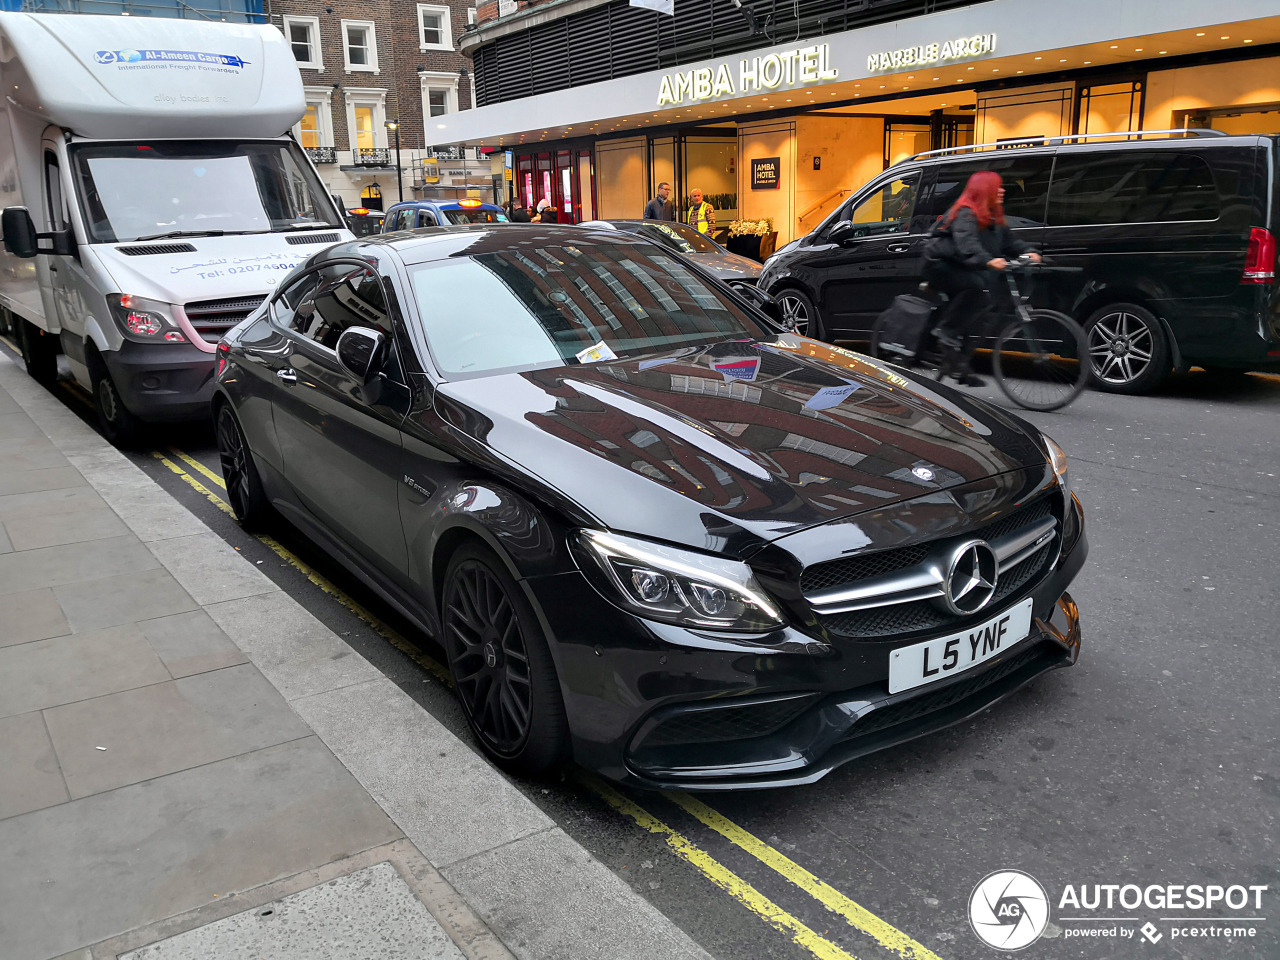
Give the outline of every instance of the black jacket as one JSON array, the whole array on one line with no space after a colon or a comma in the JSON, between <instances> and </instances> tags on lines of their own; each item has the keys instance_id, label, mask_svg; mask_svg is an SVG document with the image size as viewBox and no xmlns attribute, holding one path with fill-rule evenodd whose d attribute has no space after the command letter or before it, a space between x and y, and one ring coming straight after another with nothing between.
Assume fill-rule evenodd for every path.
<instances>
[{"instance_id":1,"label":"black jacket","mask_svg":"<svg viewBox=\"0 0 1280 960\"><path fill-rule=\"evenodd\" d=\"M656 196L647 203L644 212L644 219L649 220L670 221L672 222L676 220L674 205L670 200L664 201Z\"/></svg>"},{"instance_id":2,"label":"black jacket","mask_svg":"<svg viewBox=\"0 0 1280 960\"><path fill-rule=\"evenodd\" d=\"M526 209L522 207L514 209L511 215L511 221L518 223L527 223L531 222L530 216Z\"/></svg>"},{"instance_id":3,"label":"black jacket","mask_svg":"<svg viewBox=\"0 0 1280 960\"><path fill-rule=\"evenodd\" d=\"M980 228L976 215L970 208L962 208L948 226L942 220L935 226L927 243L925 253L926 259L938 260L972 269L982 268L991 260L997 258L1012 259L1031 250L1031 246L1017 238L1006 225L992 224L984 229Z\"/></svg>"}]
</instances>

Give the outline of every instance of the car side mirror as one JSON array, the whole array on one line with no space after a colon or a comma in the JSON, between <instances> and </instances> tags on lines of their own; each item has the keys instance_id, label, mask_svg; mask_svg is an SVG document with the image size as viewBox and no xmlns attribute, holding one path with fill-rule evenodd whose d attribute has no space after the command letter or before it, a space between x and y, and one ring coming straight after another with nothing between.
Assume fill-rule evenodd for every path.
<instances>
[{"instance_id":1,"label":"car side mirror","mask_svg":"<svg viewBox=\"0 0 1280 960\"><path fill-rule=\"evenodd\" d=\"M4 209L0 217L0 228L3 234L3 241L8 252L19 258L27 259L35 257L37 253L37 233L27 208L19 206L12 206Z\"/></svg>"},{"instance_id":2,"label":"car side mirror","mask_svg":"<svg viewBox=\"0 0 1280 960\"><path fill-rule=\"evenodd\" d=\"M781 307L773 297L753 283L742 280L730 280L729 285L735 292L768 318L773 326L785 332L794 332L794 324L787 321L784 317Z\"/></svg>"},{"instance_id":3,"label":"car side mirror","mask_svg":"<svg viewBox=\"0 0 1280 960\"><path fill-rule=\"evenodd\" d=\"M854 239L857 235L857 229L851 221L845 220L837 222L828 235L828 240L834 244L843 245Z\"/></svg>"},{"instance_id":4,"label":"car side mirror","mask_svg":"<svg viewBox=\"0 0 1280 960\"><path fill-rule=\"evenodd\" d=\"M336 351L340 366L353 378L361 384L367 384L380 359L386 344L385 334L366 327L352 326L343 331L337 342Z\"/></svg>"}]
</instances>

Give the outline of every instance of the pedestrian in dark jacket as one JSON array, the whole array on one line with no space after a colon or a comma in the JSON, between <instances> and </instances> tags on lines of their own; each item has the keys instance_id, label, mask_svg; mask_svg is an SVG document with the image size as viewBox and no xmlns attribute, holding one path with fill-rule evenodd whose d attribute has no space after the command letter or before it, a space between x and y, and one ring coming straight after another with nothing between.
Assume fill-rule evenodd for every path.
<instances>
[{"instance_id":1,"label":"pedestrian in dark jacket","mask_svg":"<svg viewBox=\"0 0 1280 960\"><path fill-rule=\"evenodd\" d=\"M558 212L549 199L544 198L538 202L538 222L543 223L554 223L558 222Z\"/></svg>"},{"instance_id":2,"label":"pedestrian in dark jacket","mask_svg":"<svg viewBox=\"0 0 1280 960\"><path fill-rule=\"evenodd\" d=\"M967 385L980 386L984 383L969 369L972 355L981 337L989 334L996 317L1011 317L1014 310L1008 286L999 273L1008 267L1008 261L1028 252L1037 263L1040 258L1029 245L1015 237L1007 225L1003 209L1004 188L999 173L982 171L971 175L963 193L937 225L926 245L924 276L930 285L950 298L934 333L944 350L944 373Z\"/></svg>"},{"instance_id":3,"label":"pedestrian in dark jacket","mask_svg":"<svg viewBox=\"0 0 1280 960\"><path fill-rule=\"evenodd\" d=\"M671 188L669 182L660 182L658 187L656 196L647 203L643 215L644 219L674 222L676 218L674 205L670 200Z\"/></svg>"},{"instance_id":4,"label":"pedestrian in dark jacket","mask_svg":"<svg viewBox=\"0 0 1280 960\"><path fill-rule=\"evenodd\" d=\"M531 223L531 218L522 201L516 200L513 202L510 217L512 222L517 223Z\"/></svg>"}]
</instances>

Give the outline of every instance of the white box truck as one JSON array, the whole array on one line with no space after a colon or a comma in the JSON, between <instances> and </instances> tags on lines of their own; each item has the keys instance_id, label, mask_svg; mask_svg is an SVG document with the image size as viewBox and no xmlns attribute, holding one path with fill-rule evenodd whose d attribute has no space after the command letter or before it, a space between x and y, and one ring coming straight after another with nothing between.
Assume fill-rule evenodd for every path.
<instances>
[{"instance_id":1,"label":"white box truck","mask_svg":"<svg viewBox=\"0 0 1280 960\"><path fill-rule=\"evenodd\" d=\"M50 383L57 377L56 353L64 353L75 377L93 396L105 435L120 445L135 439L141 421L179 420L207 416L217 343L224 331L249 314L294 266L325 245L351 238L340 212L290 131L306 109L302 83L291 48L273 26L99 16L4 13L0 15L0 88L5 94L0 126L0 202L5 252L0 255L0 299L33 377Z\"/></svg>"}]
</instances>

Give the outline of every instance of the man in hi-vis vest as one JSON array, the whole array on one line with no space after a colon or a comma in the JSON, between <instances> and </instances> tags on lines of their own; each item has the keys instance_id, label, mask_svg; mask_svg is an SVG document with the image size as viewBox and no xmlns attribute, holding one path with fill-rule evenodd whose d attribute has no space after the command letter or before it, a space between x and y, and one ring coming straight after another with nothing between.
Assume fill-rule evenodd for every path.
<instances>
[{"instance_id":1,"label":"man in hi-vis vest","mask_svg":"<svg viewBox=\"0 0 1280 960\"><path fill-rule=\"evenodd\" d=\"M702 190L696 188L691 191L691 200L692 204L688 212L687 223L700 233L708 234L715 229L715 211L710 203L704 202Z\"/></svg>"}]
</instances>

